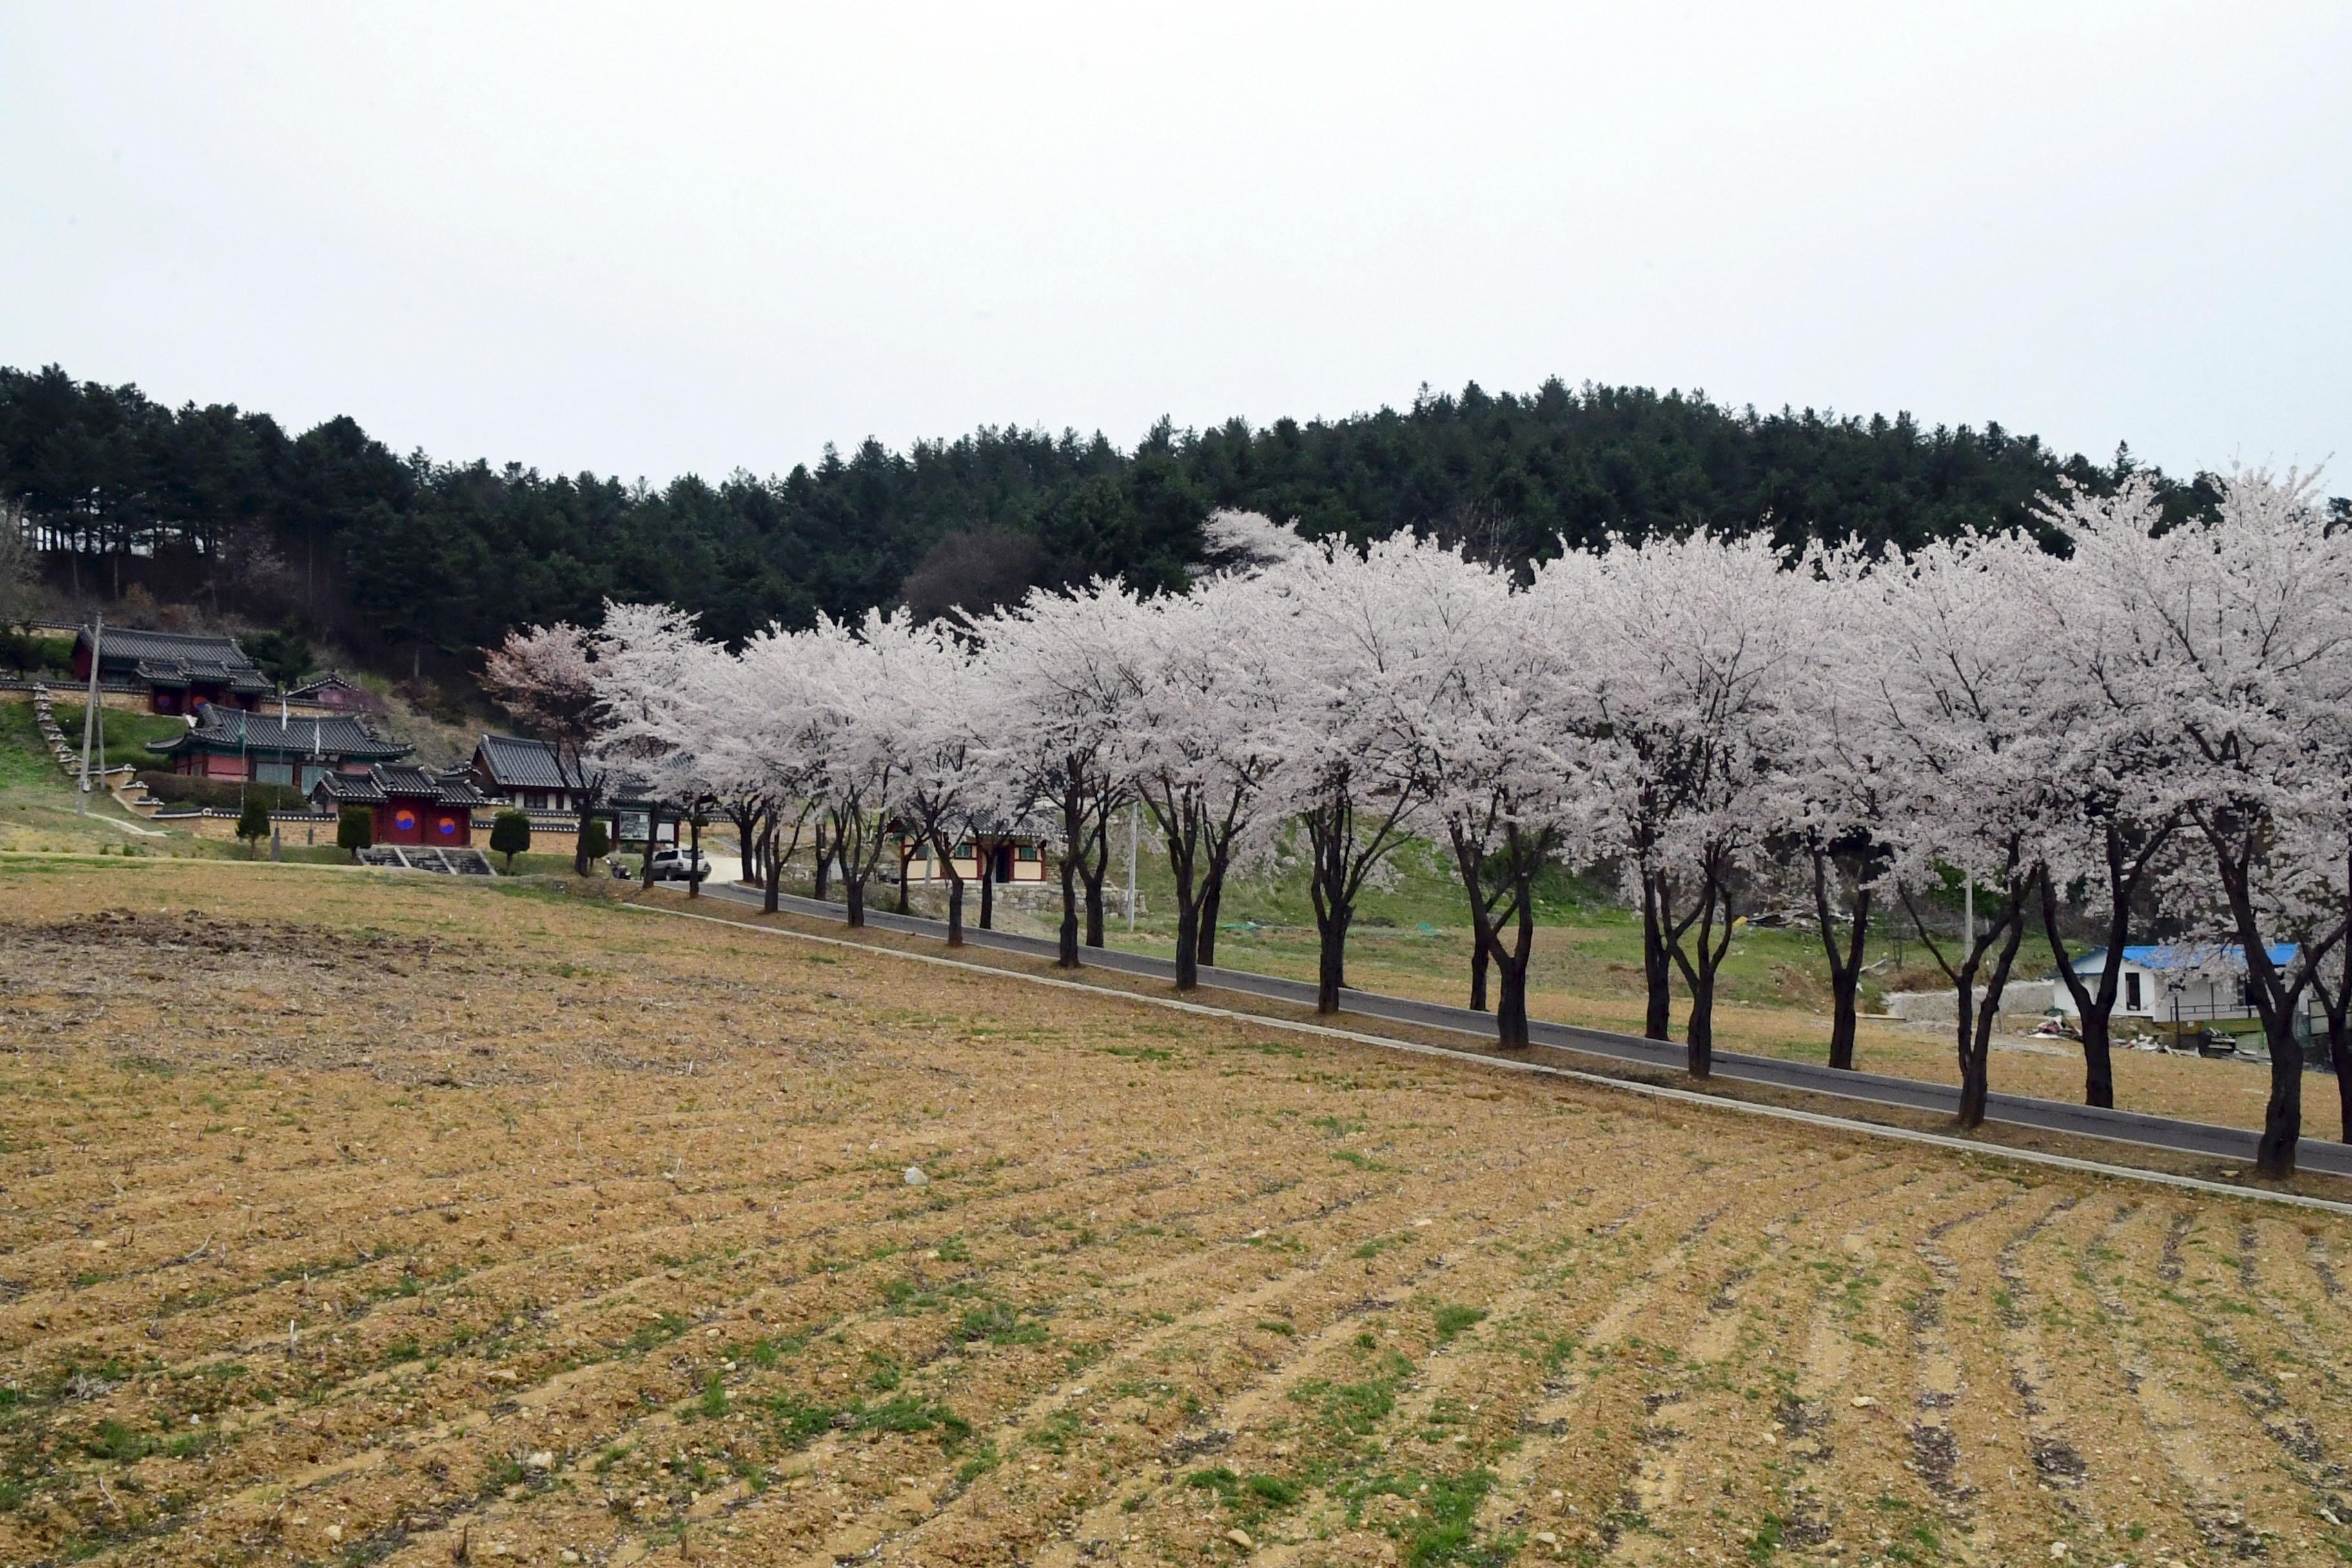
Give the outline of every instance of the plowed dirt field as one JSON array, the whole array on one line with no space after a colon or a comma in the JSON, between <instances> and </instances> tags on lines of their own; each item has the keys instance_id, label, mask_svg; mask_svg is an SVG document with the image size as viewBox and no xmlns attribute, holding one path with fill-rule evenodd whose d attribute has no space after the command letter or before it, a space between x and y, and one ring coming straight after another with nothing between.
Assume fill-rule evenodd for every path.
<instances>
[{"instance_id":1,"label":"plowed dirt field","mask_svg":"<svg viewBox=\"0 0 2352 1568\"><path fill-rule=\"evenodd\" d=\"M0 889L0 1563L2326 1563L2352 1552L2347 1222L2333 1216L2074 1176L1428 1061L530 892L299 867L5 860Z\"/></svg>"}]
</instances>

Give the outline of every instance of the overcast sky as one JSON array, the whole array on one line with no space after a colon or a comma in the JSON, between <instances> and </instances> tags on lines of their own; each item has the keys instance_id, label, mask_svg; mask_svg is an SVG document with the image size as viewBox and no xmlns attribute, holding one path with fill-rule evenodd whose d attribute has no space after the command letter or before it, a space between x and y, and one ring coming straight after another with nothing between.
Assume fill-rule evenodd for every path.
<instances>
[{"instance_id":1,"label":"overcast sky","mask_svg":"<svg viewBox=\"0 0 2352 1568\"><path fill-rule=\"evenodd\" d=\"M345 412L397 449L646 477L778 471L872 434L894 445L1005 422L1104 431L1125 447L1163 413L1182 426L1403 406L1421 386L1530 390L1545 377L1703 389L1722 401L2008 425L2104 459L2120 439L2171 469L2328 458L2340 494L2352 459L2352 5L2274 5L1396 6L795 8L36 5L0 8L0 362L271 412L295 428Z\"/></svg>"}]
</instances>

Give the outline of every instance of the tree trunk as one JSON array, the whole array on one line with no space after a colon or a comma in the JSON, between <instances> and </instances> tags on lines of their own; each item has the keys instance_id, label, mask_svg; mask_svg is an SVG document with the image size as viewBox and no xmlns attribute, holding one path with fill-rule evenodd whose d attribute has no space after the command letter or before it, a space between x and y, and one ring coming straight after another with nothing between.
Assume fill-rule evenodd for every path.
<instances>
[{"instance_id":1,"label":"tree trunk","mask_svg":"<svg viewBox=\"0 0 2352 1568\"><path fill-rule=\"evenodd\" d=\"M1089 870L1083 875L1085 918L1085 945L1100 950L1106 946L1106 927L1102 873Z\"/></svg>"},{"instance_id":2,"label":"tree trunk","mask_svg":"<svg viewBox=\"0 0 2352 1568\"><path fill-rule=\"evenodd\" d=\"M1107 816L1097 824L1090 838L1088 850L1081 858L1080 872L1085 887L1086 945L1098 949L1105 947L1104 884L1109 854Z\"/></svg>"},{"instance_id":3,"label":"tree trunk","mask_svg":"<svg viewBox=\"0 0 2352 1568\"><path fill-rule=\"evenodd\" d=\"M2266 1108L2264 1128L2258 1150L2258 1171L2265 1177L2283 1181L2294 1176L2302 1120L2302 1081L2304 1073L2300 1041L2294 1037L2293 1014L2280 1009L2263 1019L2265 1038L2271 1056L2271 1092Z\"/></svg>"},{"instance_id":4,"label":"tree trunk","mask_svg":"<svg viewBox=\"0 0 2352 1568\"><path fill-rule=\"evenodd\" d=\"M1973 950L1956 978L1956 1054L1961 1083L1957 1115L1958 1125L1966 1130L1981 1125L1989 1089L1989 1077L1985 1063L1976 1057L1977 1018L1975 983L1977 962Z\"/></svg>"},{"instance_id":5,"label":"tree trunk","mask_svg":"<svg viewBox=\"0 0 2352 1568\"><path fill-rule=\"evenodd\" d=\"M845 868L843 879L845 910L845 923L850 929L862 928L865 924L865 906L866 879L851 874Z\"/></svg>"},{"instance_id":6,"label":"tree trunk","mask_svg":"<svg viewBox=\"0 0 2352 1568\"><path fill-rule=\"evenodd\" d=\"M737 832L741 873L739 881L755 885L764 882L762 814L755 807L740 807L730 805L728 814Z\"/></svg>"},{"instance_id":7,"label":"tree trunk","mask_svg":"<svg viewBox=\"0 0 2352 1568\"><path fill-rule=\"evenodd\" d=\"M979 927L983 930L992 930L994 877L993 872L993 849L982 855L979 879L980 897Z\"/></svg>"},{"instance_id":8,"label":"tree trunk","mask_svg":"<svg viewBox=\"0 0 2352 1568\"><path fill-rule=\"evenodd\" d=\"M782 858L777 851L777 827L772 821L764 838L762 867L764 878L762 911L772 914L779 912Z\"/></svg>"},{"instance_id":9,"label":"tree trunk","mask_svg":"<svg viewBox=\"0 0 2352 1568\"><path fill-rule=\"evenodd\" d=\"M1342 906L1333 908L1329 919L1318 918L1319 938L1318 1014L1327 1016L1339 1013L1341 992L1345 985L1344 954L1348 923L1351 911Z\"/></svg>"},{"instance_id":10,"label":"tree trunk","mask_svg":"<svg viewBox=\"0 0 2352 1568\"><path fill-rule=\"evenodd\" d=\"M909 913L908 897L910 857L906 853L903 844L898 853L897 903L896 912L902 917Z\"/></svg>"},{"instance_id":11,"label":"tree trunk","mask_svg":"<svg viewBox=\"0 0 2352 1568\"><path fill-rule=\"evenodd\" d=\"M1516 942L1512 948L1505 949L1497 937L1491 941L1495 966L1500 973L1499 1001L1496 1010L1498 1046L1505 1050L1524 1050L1531 1044L1527 1005L1527 978L1530 965L1534 935L1532 870L1518 879L1515 889L1517 907Z\"/></svg>"},{"instance_id":12,"label":"tree trunk","mask_svg":"<svg viewBox=\"0 0 2352 1568\"><path fill-rule=\"evenodd\" d=\"M698 898L700 879L698 869L700 863L699 837L701 826L701 816L698 812L688 819L690 840L690 856L687 868L688 886L688 895L689 899Z\"/></svg>"},{"instance_id":13,"label":"tree trunk","mask_svg":"<svg viewBox=\"0 0 2352 1568\"><path fill-rule=\"evenodd\" d=\"M1338 823L1326 821L1309 830L1314 851L1310 894L1317 919L1319 942L1318 1014L1327 1016L1338 1013L1345 980L1345 942L1352 914L1345 874L1344 847L1348 835Z\"/></svg>"},{"instance_id":14,"label":"tree trunk","mask_svg":"<svg viewBox=\"0 0 2352 1568\"><path fill-rule=\"evenodd\" d=\"M1732 897L1717 852L1711 850L1696 911L1697 952L1695 960L1685 952L1684 938L1690 929L1691 916L1675 927L1661 899L1660 914L1672 960L1682 974L1689 993L1689 1010L1685 1026L1686 1067L1692 1077L1705 1079L1712 1076L1712 1010L1720 963L1727 952L1733 928Z\"/></svg>"},{"instance_id":15,"label":"tree trunk","mask_svg":"<svg viewBox=\"0 0 2352 1568\"><path fill-rule=\"evenodd\" d=\"M646 835L641 868L641 889L649 890L653 881L654 855L658 839L658 830L662 815L657 805L649 805L646 820Z\"/></svg>"},{"instance_id":16,"label":"tree trunk","mask_svg":"<svg viewBox=\"0 0 2352 1568\"><path fill-rule=\"evenodd\" d=\"M2341 943L2339 984L2331 991L2320 975L2325 954L2313 953L2308 961L2309 982L2321 1004L2326 1022L2328 1059L2336 1081L2342 1142L2352 1144L2352 1030L2347 1027L2352 1021L2352 928L2338 931L2336 939ZM2352 858L2347 858L2346 911L2352 917Z\"/></svg>"},{"instance_id":17,"label":"tree trunk","mask_svg":"<svg viewBox=\"0 0 2352 1568\"><path fill-rule=\"evenodd\" d=\"M1661 1042L1671 1040L1671 963L1663 930L1655 874L1645 870L1643 875L1643 959L1647 1000L1643 1037Z\"/></svg>"},{"instance_id":18,"label":"tree trunk","mask_svg":"<svg viewBox=\"0 0 2352 1568\"><path fill-rule=\"evenodd\" d=\"M1527 968L1523 963L1507 961L1497 966L1501 974L1499 1003L1496 1010L1498 1046L1505 1049L1526 1049L1530 1043L1527 1005Z\"/></svg>"},{"instance_id":19,"label":"tree trunk","mask_svg":"<svg viewBox=\"0 0 2352 1568\"><path fill-rule=\"evenodd\" d=\"M2021 900L2026 889L2015 888L2001 916L2007 927L1995 963L1988 977L1981 1007L1975 1006L1972 993L1975 965L1972 962L1967 972L1972 985L1960 993L1958 1012L1967 1019L1960 1048L1961 1089L1958 1118L1960 1127L1971 1130L1982 1126L1989 1100L1989 1071L1990 1038L2008 977L2022 937L2024 920Z\"/></svg>"},{"instance_id":20,"label":"tree trunk","mask_svg":"<svg viewBox=\"0 0 2352 1568\"><path fill-rule=\"evenodd\" d=\"M574 871L575 877L588 877L591 858L588 848L589 834L596 815L593 805L582 805L579 810L575 831Z\"/></svg>"},{"instance_id":21,"label":"tree trunk","mask_svg":"<svg viewBox=\"0 0 2352 1568\"><path fill-rule=\"evenodd\" d=\"M1832 859L1829 850L1813 850L1816 913L1829 968L1832 993L1832 1025L1828 1065L1838 1070L1853 1070L1857 1027L1856 1006L1871 896L1867 887L1858 886L1843 952L1828 890L1828 871Z\"/></svg>"},{"instance_id":22,"label":"tree trunk","mask_svg":"<svg viewBox=\"0 0 2352 1568\"><path fill-rule=\"evenodd\" d=\"M1075 859L1066 855L1060 868L1062 897L1062 914L1058 932L1057 965L1066 969L1079 967L1079 930L1076 891L1076 865Z\"/></svg>"},{"instance_id":23,"label":"tree trunk","mask_svg":"<svg viewBox=\"0 0 2352 1568\"><path fill-rule=\"evenodd\" d=\"M1482 1013L1488 1010L1488 987L1491 953L1482 923L1474 918L1474 952L1471 967L1470 1010Z\"/></svg>"},{"instance_id":24,"label":"tree trunk","mask_svg":"<svg viewBox=\"0 0 2352 1568\"><path fill-rule=\"evenodd\" d=\"M1196 949L1198 966L1214 967L1219 915L1225 868L1224 861L1213 854L1198 900Z\"/></svg>"},{"instance_id":25,"label":"tree trunk","mask_svg":"<svg viewBox=\"0 0 2352 1568\"><path fill-rule=\"evenodd\" d=\"M2229 905L2247 969L2247 985L2261 1017L2271 1055L2271 1086L2256 1161L2258 1174L2267 1179L2285 1180L2294 1176L2301 1121L2302 1066L2298 1043L2294 1039L2293 1005L2299 996L2284 986L2262 938L2252 894L2252 866L2269 823L2247 824L2226 807L2210 818L2200 816L2199 826L2214 852L2218 877Z\"/></svg>"},{"instance_id":26,"label":"tree trunk","mask_svg":"<svg viewBox=\"0 0 2352 1568\"><path fill-rule=\"evenodd\" d=\"M2084 1104L2111 1110L2115 1104L2112 1058L2112 1016L2118 997L2125 946L2128 936L2129 903L2137 885L2137 872L2127 878L2123 874L2121 840L2112 826L2107 830L2110 907L2104 966L2096 992L2085 986L2075 971L2060 930L2057 891L2050 876L2042 878L2041 901L2045 936L2053 954L2058 977L2074 1004L2081 1026L2085 1078Z\"/></svg>"},{"instance_id":27,"label":"tree trunk","mask_svg":"<svg viewBox=\"0 0 2352 1568\"><path fill-rule=\"evenodd\" d=\"M2082 1023L2082 1043L2084 1063L2084 1103L2091 1107L2113 1109L2115 1099L2110 1017L2103 1013L2095 1017L2086 1016Z\"/></svg>"},{"instance_id":28,"label":"tree trunk","mask_svg":"<svg viewBox=\"0 0 2352 1568\"><path fill-rule=\"evenodd\" d=\"M1171 793L1165 802L1146 796L1135 809L1150 808L1165 840L1177 910L1174 963L1176 990L1182 994L1198 986L1199 900L1197 879L1201 830L1201 813Z\"/></svg>"},{"instance_id":29,"label":"tree trunk","mask_svg":"<svg viewBox=\"0 0 2352 1568\"><path fill-rule=\"evenodd\" d=\"M1713 973L1703 971L1699 978L1691 983L1690 1009L1685 1027L1687 1070L1692 1077L1701 1079L1712 1077L1712 1009L1714 977Z\"/></svg>"},{"instance_id":30,"label":"tree trunk","mask_svg":"<svg viewBox=\"0 0 2352 1568\"><path fill-rule=\"evenodd\" d=\"M1856 1000L1859 978L1856 973L1832 974L1832 1025L1829 1048L1829 1065L1836 1070L1853 1070L1857 1022Z\"/></svg>"},{"instance_id":31,"label":"tree trunk","mask_svg":"<svg viewBox=\"0 0 2352 1568\"><path fill-rule=\"evenodd\" d=\"M1195 989L1199 984L1198 949L1201 931L1199 906L1186 879L1180 879L1176 889L1177 918L1175 967L1175 987L1179 994Z\"/></svg>"},{"instance_id":32,"label":"tree trunk","mask_svg":"<svg viewBox=\"0 0 2352 1568\"><path fill-rule=\"evenodd\" d=\"M828 897L830 878L830 845L824 823L821 818L815 829L814 847L815 859L814 876L814 898L819 901L824 901Z\"/></svg>"},{"instance_id":33,"label":"tree trunk","mask_svg":"<svg viewBox=\"0 0 2352 1568\"><path fill-rule=\"evenodd\" d=\"M2341 1142L2352 1144L2352 1028L2348 1028L2347 1000L2352 998L2352 988L2339 992L2334 1004L2326 1007L2328 1055L2338 1090Z\"/></svg>"},{"instance_id":34,"label":"tree trunk","mask_svg":"<svg viewBox=\"0 0 2352 1568\"><path fill-rule=\"evenodd\" d=\"M2342 1142L2352 1143L2352 1030L2347 1030L2347 1021L2352 1021L2352 928L2339 931L2341 975L2332 996L2319 978L2320 955L2315 954L2310 964L2311 980L2325 1011L2328 1056L2337 1084ZM2352 856L2347 856L2345 910L2352 919Z\"/></svg>"},{"instance_id":35,"label":"tree trunk","mask_svg":"<svg viewBox=\"0 0 2352 1568\"><path fill-rule=\"evenodd\" d=\"M950 889L948 902L948 930L947 945L952 948L964 945L963 909L964 881L961 874L954 870L950 861L949 873Z\"/></svg>"},{"instance_id":36,"label":"tree trunk","mask_svg":"<svg viewBox=\"0 0 2352 1568\"><path fill-rule=\"evenodd\" d=\"M1087 803L1075 769L1066 769L1058 803L1065 847L1058 868L1061 887L1061 917L1057 938L1057 967L1079 968L1078 881L1079 864L1087 841Z\"/></svg>"}]
</instances>

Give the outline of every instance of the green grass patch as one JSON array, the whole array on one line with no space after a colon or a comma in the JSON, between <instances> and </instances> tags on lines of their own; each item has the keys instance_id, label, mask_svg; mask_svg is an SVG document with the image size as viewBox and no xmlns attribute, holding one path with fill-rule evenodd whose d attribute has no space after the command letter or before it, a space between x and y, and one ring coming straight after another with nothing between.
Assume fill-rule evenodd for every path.
<instances>
[{"instance_id":1,"label":"green grass patch","mask_svg":"<svg viewBox=\"0 0 2352 1568\"><path fill-rule=\"evenodd\" d=\"M1433 1310L1433 1315L1437 1342L1442 1345L1485 1320L1488 1314L1483 1310L1456 1305L1442 1305Z\"/></svg>"},{"instance_id":2,"label":"green grass patch","mask_svg":"<svg viewBox=\"0 0 2352 1568\"><path fill-rule=\"evenodd\" d=\"M1351 1521L1360 1522L1363 1504L1374 1496L1391 1495L1413 1504L1421 1511L1387 1528L1400 1543L1404 1568L1439 1568L1457 1564L1476 1568L1498 1568L1516 1554L1517 1542L1510 1538L1481 1545L1475 1539L1475 1521L1480 1506L1496 1479L1492 1472L1482 1468L1449 1475L1413 1472L1375 1476L1340 1489L1339 1494L1348 1504Z\"/></svg>"},{"instance_id":3,"label":"green grass patch","mask_svg":"<svg viewBox=\"0 0 2352 1568\"><path fill-rule=\"evenodd\" d=\"M1045 1343L1049 1336L1045 1325L1024 1314L1020 1309L1005 1302L990 1302L966 1311L956 1331L956 1338L966 1343L983 1342L1000 1347Z\"/></svg>"}]
</instances>

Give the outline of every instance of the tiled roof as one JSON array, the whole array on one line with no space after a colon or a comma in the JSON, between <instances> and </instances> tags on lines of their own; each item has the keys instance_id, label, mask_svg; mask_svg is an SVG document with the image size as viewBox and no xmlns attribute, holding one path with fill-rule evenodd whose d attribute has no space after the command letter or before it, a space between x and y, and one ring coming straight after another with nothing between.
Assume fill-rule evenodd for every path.
<instances>
[{"instance_id":1,"label":"tiled roof","mask_svg":"<svg viewBox=\"0 0 2352 1568\"><path fill-rule=\"evenodd\" d=\"M124 627L106 627L100 646L101 658L106 665L131 664L144 659L173 661L185 659L209 663L225 663L251 668L253 662L232 637L145 630ZM86 626L80 628L77 647L86 647L92 640L92 629Z\"/></svg>"},{"instance_id":2,"label":"tiled roof","mask_svg":"<svg viewBox=\"0 0 2352 1568\"><path fill-rule=\"evenodd\" d=\"M270 681L254 666L191 658L142 658L131 668L136 679L156 686L181 687L202 684L221 687L236 692L265 693L273 689Z\"/></svg>"},{"instance_id":3,"label":"tiled roof","mask_svg":"<svg viewBox=\"0 0 2352 1568\"><path fill-rule=\"evenodd\" d=\"M193 728L167 740L149 742L148 749L164 755L193 750L271 752L307 756L391 761L406 756L414 750L409 744L378 736L359 719L349 715L292 718L262 711L246 711L206 705Z\"/></svg>"},{"instance_id":4,"label":"tiled roof","mask_svg":"<svg viewBox=\"0 0 2352 1568\"><path fill-rule=\"evenodd\" d=\"M313 795L324 794L333 804L383 804L394 797L434 799L437 804L471 808L491 804L457 770L436 774L414 764L373 764L365 774L330 773L321 777L313 786Z\"/></svg>"},{"instance_id":5,"label":"tiled roof","mask_svg":"<svg viewBox=\"0 0 2352 1568\"><path fill-rule=\"evenodd\" d=\"M320 777L314 784L311 792L314 797L322 795L333 805L363 804L383 804L389 797L371 773L350 774L331 772Z\"/></svg>"},{"instance_id":6,"label":"tiled roof","mask_svg":"<svg viewBox=\"0 0 2352 1568\"><path fill-rule=\"evenodd\" d=\"M460 805L471 807L486 806L493 804L491 798L478 789L464 768L460 766L446 770L435 775L441 803L446 805Z\"/></svg>"},{"instance_id":7,"label":"tiled roof","mask_svg":"<svg viewBox=\"0 0 2352 1568\"><path fill-rule=\"evenodd\" d=\"M492 781L501 788L565 789L574 787L562 765L553 746L543 741L484 733L478 743L477 755L482 760Z\"/></svg>"}]
</instances>

